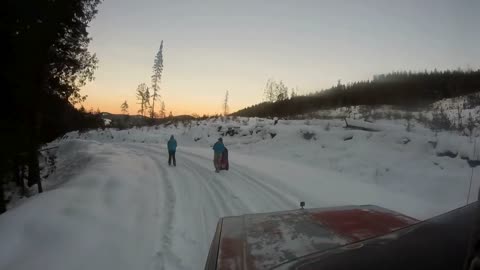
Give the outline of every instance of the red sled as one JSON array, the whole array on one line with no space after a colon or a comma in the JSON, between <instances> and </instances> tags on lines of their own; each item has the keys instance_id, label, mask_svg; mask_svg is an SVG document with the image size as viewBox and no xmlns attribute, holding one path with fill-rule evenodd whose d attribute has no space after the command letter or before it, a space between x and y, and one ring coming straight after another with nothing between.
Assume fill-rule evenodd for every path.
<instances>
[{"instance_id":1,"label":"red sled","mask_svg":"<svg viewBox=\"0 0 480 270\"><path fill-rule=\"evenodd\" d=\"M229 165L228 154L228 150L229 149L225 148L222 154L222 156L220 162L220 170L229 170Z\"/></svg>"}]
</instances>

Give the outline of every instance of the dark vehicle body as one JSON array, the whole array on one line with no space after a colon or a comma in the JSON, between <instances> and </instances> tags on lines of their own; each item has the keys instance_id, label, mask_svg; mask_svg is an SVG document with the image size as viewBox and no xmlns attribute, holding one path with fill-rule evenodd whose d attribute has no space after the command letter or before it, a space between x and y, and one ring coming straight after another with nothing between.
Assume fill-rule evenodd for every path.
<instances>
[{"instance_id":1,"label":"dark vehicle body","mask_svg":"<svg viewBox=\"0 0 480 270\"><path fill-rule=\"evenodd\" d=\"M223 269L367 269L463 269L468 258L473 256L469 250L469 246L475 246L476 237L474 237L477 221L477 202L425 221L420 221L384 208L369 205L311 209L302 209L290 211L220 218L210 249L205 267L206 270Z\"/></svg>"}]
</instances>

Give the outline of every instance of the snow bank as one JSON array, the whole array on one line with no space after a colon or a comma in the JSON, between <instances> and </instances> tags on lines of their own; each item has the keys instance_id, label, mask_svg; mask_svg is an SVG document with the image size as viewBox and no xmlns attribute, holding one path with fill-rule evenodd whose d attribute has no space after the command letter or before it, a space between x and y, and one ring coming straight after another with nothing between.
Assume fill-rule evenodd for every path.
<instances>
[{"instance_id":1,"label":"snow bank","mask_svg":"<svg viewBox=\"0 0 480 270\"><path fill-rule=\"evenodd\" d=\"M393 120L380 120L372 123L347 118L348 123L367 128L367 130L345 129L345 122L339 119L325 120L318 119L304 120L279 120L276 125L274 120L255 118L240 118L233 121L220 121L216 120L194 121L184 126L148 127L125 130L106 129L105 131L93 131L81 134L75 133L67 134L64 139L69 140L76 138L106 142L124 143L128 142L159 145L163 146L171 135L175 135L179 143L179 148L202 148L209 149L218 138L224 136L224 142L230 150L233 162L237 155L241 154L271 159L275 162L287 162L311 168L319 174L332 173L337 174L353 183L364 183L379 186L383 189L425 199L439 205L439 209L429 208L423 213L437 214L460 205L469 196L468 189L472 166L476 168L480 151L473 151L476 137L461 136L454 132L443 132L437 133L420 126L415 126L407 131L404 122ZM231 135L226 133L229 129L236 129ZM474 181L479 177L475 174Z\"/></svg>"},{"instance_id":2,"label":"snow bank","mask_svg":"<svg viewBox=\"0 0 480 270\"><path fill-rule=\"evenodd\" d=\"M81 133L72 132L46 146L56 146L57 170L44 181L47 192L27 200L0 217L0 230L4 236L0 245L0 269L121 269L193 269L203 265L218 218L222 216L296 209L300 201L306 201L308 208L360 204L374 204L400 212L418 219L425 219L461 206L476 199L480 186L479 165L480 143L476 143L477 137L461 136L453 132L434 132L420 126L407 130L403 121L381 120L367 124L378 131L346 129L344 120L278 120L251 118L239 118L231 121L208 120L176 125L135 128L127 130L106 129ZM211 145L221 136L229 149L230 169L217 174L213 172ZM168 167L165 146L171 134L178 140L177 167ZM356 124L365 125L365 122L356 120Z\"/></svg>"}]
</instances>

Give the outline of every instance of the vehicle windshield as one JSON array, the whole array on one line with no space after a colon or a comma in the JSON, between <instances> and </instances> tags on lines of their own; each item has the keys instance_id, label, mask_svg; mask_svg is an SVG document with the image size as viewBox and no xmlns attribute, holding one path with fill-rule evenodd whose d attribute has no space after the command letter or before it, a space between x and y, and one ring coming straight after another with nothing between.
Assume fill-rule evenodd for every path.
<instances>
[{"instance_id":1,"label":"vehicle windshield","mask_svg":"<svg viewBox=\"0 0 480 270\"><path fill-rule=\"evenodd\" d=\"M6 0L1 17L3 52L2 87L3 91L0 178L0 269L203 269L212 245L219 219L226 217L305 209L369 206L405 217L401 227L437 216L477 201L480 185L480 37L478 33L480 1L272 1L210 1L86 0L64 1L38 0ZM266 236L275 229L253 219L232 224L233 232L262 228ZM302 250L310 236L290 246L289 257L305 255ZM259 247L258 238L248 235L241 239L230 245ZM357 241L380 235L372 232L350 238ZM268 257L276 252L263 249L250 255ZM356 212L353 222L370 219ZM334 226L345 226L345 218L336 218ZM386 225L372 214L371 222ZM262 269L266 265L250 265L251 269ZM381 228L377 231L387 233L394 229ZM277 257L272 265L282 262L283 257ZM331 229L323 217L320 224Z\"/></svg>"}]
</instances>

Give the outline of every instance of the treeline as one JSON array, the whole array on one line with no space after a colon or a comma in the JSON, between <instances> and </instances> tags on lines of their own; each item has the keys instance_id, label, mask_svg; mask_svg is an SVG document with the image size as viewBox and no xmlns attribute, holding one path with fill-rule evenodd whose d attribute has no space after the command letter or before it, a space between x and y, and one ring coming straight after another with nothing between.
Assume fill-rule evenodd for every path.
<instances>
[{"instance_id":1,"label":"treeline","mask_svg":"<svg viewBox=\"0 0 480 270\"><path fill-rule=\"evenodd\" d=\"M232 115L240 116L257 117L289 116L313 112L318 110L335 108L347 106L366 105L394 105L406 107L413 107L424 106L441 99L460 96L480 91L480 70L456 70L436 71L428 72L399 72L377 75L371 80L356 82L345 85L340 83L328 89L308 95L298 96L292 96L287 99L278 99L274 102L265 102L240 110Z\"/></svg>"},{"instance_id":2,"label":"treeline","mask_svg":"<svg viewBox=\"0 0 480 270\"><path fill-rule=\"evenodd\" d=\"M41 145L71 130L94 128L104 126L100 113L89 113L84 110L78 110L73 107L87 98L80 94L80 87L93 78L93 73L97 64L97 58L88 51L89 36L86 28L97 12L96 8L101 0L68 0L62 1L40 0L7 0L2 2L1 31L2 42L4 46L1 66L2 70L0 80L2 87L1 126L0 139L1 146L0 157L0 214L6 210L6 202L4 196L4 188L7 183L14 182L21 190L25 190L25 185L32 186L37 184L39 193L43 191L38 160Z\"/></svg>"}]
</instances>

